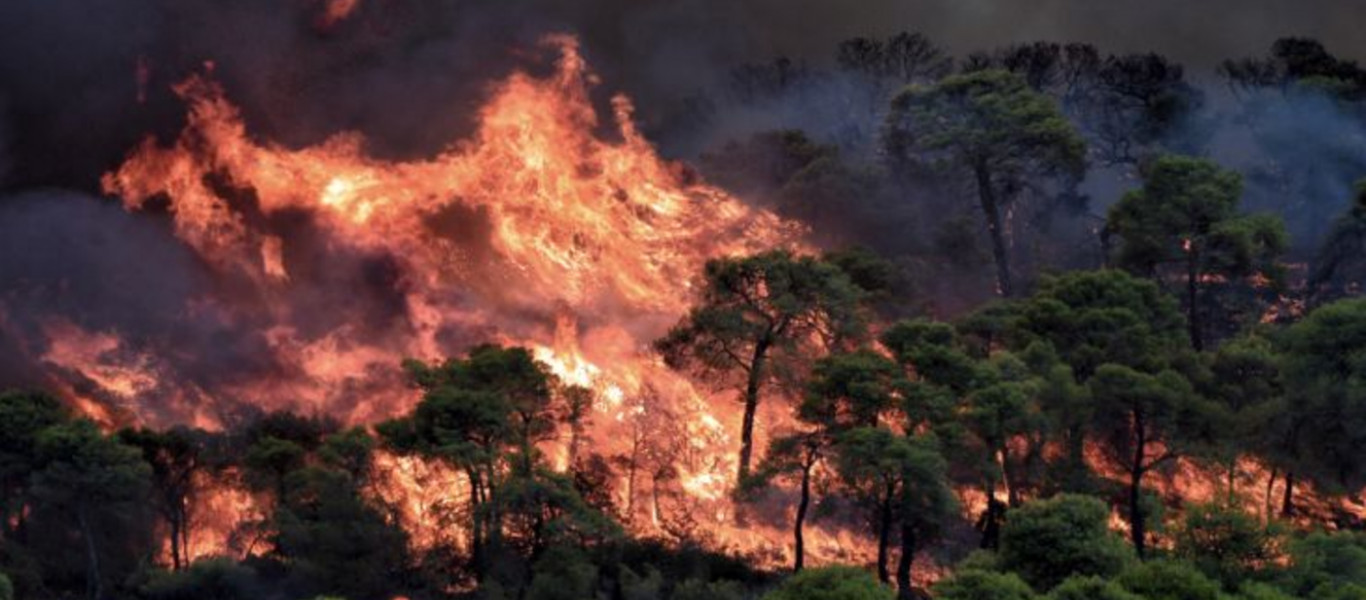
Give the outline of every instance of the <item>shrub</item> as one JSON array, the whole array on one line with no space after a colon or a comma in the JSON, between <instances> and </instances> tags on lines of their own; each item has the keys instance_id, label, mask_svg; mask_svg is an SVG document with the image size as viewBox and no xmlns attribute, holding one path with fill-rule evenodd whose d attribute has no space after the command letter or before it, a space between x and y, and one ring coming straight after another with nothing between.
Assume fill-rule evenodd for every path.
<instances>
[{"instance_id":1,"label":"shrub","mask_svg":"<svg viewBox=\"0 0 1366 600\"><path fill-rule=\"evenodd\" d=\"M1075 576L1065 580L1053 589L1047 596L1048 600L1144 600L1139 596L1135 595L1114 582L1094 576Z\"/></svg>"},{"instance_id":2,"label":"shrub","mask_svg":"<svg viewBox=\"0 0 1366 600\"><path fill-rule=\"evenodd\" d=\"M936 600L1032 600L1037 597L1031 587L1014 573L1001 573L978 570L969 570L942 581L934 586Z\"/></svg>"},{"instance_id":3,"label":"shrub","mask_svg":"<svg viewBox=\"0 0 1366 600\"><path fill-rule=\"evenodd\" d=\"M1229 590L1235 589L1254 572L1274 559L1278 551L1279 534L1277 529L1264 527L1258 520L1234 506L1218 503L1189 506L1176 535L1176 554L1192 563L1207 575L1220 581Z\"/></svg>"},{"instance_id":4,"label":"shrub","mask_svg":"<svg viewBox=\"0 0 1366 600\"><path fill-rule=\"evenodd\" d=\"M671 600L742 600L744 593L743 589L738 583L730 581L724 581L708 582L696 579L690 579L678 585L671 596Z\"/></svg>"},{"instance_id":5,"label":"shrub","mask_svg":"<svg viewBox=\"0 0 1366 600\"><path fill-rule=\"evenodd\" d=\"M256 600L263 596L255 570L226 558L211 558L198 561L180 571L163 571L154 573L142 588L142 595L150 600Z\"/></svg>"},{"instance_id":6,"label":"shrub","mask_svg":"<svg viewBox=\"0 0 1366 600\"><path fill-rule=\"evenodd\" d=\"M787 579L775 590L765 595L763 600L892 600L894 594L892 590L878 582L874 577L863 569L847 566L830 566L803 570Z\"/></svg>"},{"instance_id":7,"label":"shrub","mask_svg":"<svg viewBox=\"0 0 1366 600\"><path fill-rule=\"evenodd\" d=\"M1126 570L1117 578L1117 582L1126 589L1143 597L1147 600L1220 600L1220 586L1189 563L1166 560L1156 560L1137 565Z\"/></svg>"},{"instance_id":8,"label":"shrub","mask_svg":"<svg viewBox=\"0 0 1366 600\"><path fill-rule=\"evenodd\" d=\"M999 554L1001 568L1018 574L1036 589L1048 591L1072 575L1092 575L1111 578L1132 561L1133 553L1130 547L1108 528L1109 508L1099 500L1086 496L1064 494L1045 500L1032 502L1009 512L1002 530Z\"/></svg>"}]
</instances>

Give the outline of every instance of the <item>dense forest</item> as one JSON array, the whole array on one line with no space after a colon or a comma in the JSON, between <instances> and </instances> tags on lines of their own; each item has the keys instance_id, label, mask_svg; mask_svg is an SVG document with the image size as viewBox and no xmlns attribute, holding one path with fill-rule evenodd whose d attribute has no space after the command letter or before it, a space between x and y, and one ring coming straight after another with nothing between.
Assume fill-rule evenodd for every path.
<instances>
[{"instance_id":1,"label":"dense forest","mask_svg":"<svg viewBox=\"0 0 1366 600\"><path fill-rule=\"evenodd\" d=\"M1230 58L1199 78L1159 54L1109 54L1090 44L1037 42L954 56L920 33L841 41L823 67L785 58L737 64L713 87L681 99L644 130L690 160L686 172L807 229L802 244L710 259L686 286L653 292L687 300L689 308L643 351L670 371L703 383L738 411L724 492L740 532L762 522L786 533L766 557L735 551L703 524L670 521L642 534L635 521L659 517L663 482L678 481L677 449L652 438L651 423L621 451L585 435L604 394L559 375L534 349L490 336L443 360L406 359L401 373L415 404L399 415L362 424L324 412L245 407L222 427L154 426L97 413L60 390L32 384L0 393L0 598L184 600L403 599L616 600L1031 600L1366 600L1366 296L1366 70L1308 38L1278 39L1257 56ZM385 475L412 463L434 469L441 520L419 532L405 526ZM237 512L222 553L200 551L213 495L253 506ZM823 522L848 528L849 563L814 558L809 532Z\"/></svg>"}]
</instances>

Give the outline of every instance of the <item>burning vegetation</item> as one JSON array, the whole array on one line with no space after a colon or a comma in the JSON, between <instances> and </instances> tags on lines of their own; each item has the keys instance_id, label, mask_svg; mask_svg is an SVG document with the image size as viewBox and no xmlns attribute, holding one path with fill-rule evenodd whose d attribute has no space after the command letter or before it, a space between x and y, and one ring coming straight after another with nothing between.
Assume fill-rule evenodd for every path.
<instances>
[{"instance_id":1,"label":"burning vegetation","mask_svg":"<svg viewBox=\"0 0 1366 600\"><path fill-rule=\"evenodd\" d=\"M664 157L641 129L630 97L604 92L578 37L556 33L515 49L524 65L484 85L469 131L424 154L386 152L358 130L290 144L258 132L215 61L170 86L186 116L173 135L147 135L97 179L100 192L122 204L118 217L78 218L90 203L18 202L4 249L40 246L48 220L97 223L60 230L77 258L50 276L26 261L0 262L0 384L16 386L0 395L0 590L35 598L509 598L540 600L975 598L1355 598L1366 588L1365 461L1366 300L1358 299L1366 187L1332 227L1292 222L1297 230L1327 230L1320 248L1291 242L1284 215L1245 210L1277 189L1340 190L1338 178L1288 159L1263 139L1275 172L1242 173L1204 155L1193 124L1207 97L1163 56L1102 56L1092 46L1038 43L953 60L923 35L844 41L831 74L781 60L734 69L723 106L705 103L692 134L706 139L724 116L839 110L823 128L734 131L692 165ZM1363 128L1366 73L1307 40L1284 39L1267 56L1222 65L1245 119L1328 99L1323 118ZM321 39L382 30L373 2L328 0L309 3L309 28ZM135 103L154 103L157 62L137 56ZM1087 202L1123 184L1101 216ZM1361 128L1332 147L1361 150ZM134 251L123 244L168 232Z\"/></svg>"}]
</instances>

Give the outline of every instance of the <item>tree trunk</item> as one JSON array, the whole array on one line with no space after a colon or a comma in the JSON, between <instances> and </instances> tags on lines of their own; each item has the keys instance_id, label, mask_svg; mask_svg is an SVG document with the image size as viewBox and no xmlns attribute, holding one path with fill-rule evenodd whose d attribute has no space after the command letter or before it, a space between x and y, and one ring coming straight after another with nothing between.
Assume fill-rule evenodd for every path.
<instances>
[{"instance_id":1,"label":"tree trunk","mask_svg":"<svg viewBox=\"0 0 1366 600\"><path fill-rule=\"evenodd\" d=\"M794 572L800 572L804 566L804 523L809 506L810 496L810 480L813 463L807 463L803 468L800 486L800 498L796 513L794 528Z\"/></svg>"},{"instance_id":2,"label":"tree trunk","mask_svg":"<svg viewBox=\"0 0 1366 600\"><path fill-rule=\"evenodd\" d=\"M571 425L570 431L571 435L567 449L566 472L573 472L577 457L583 426L577 421Z\"/></svg>"},{"instance_id":3,"label":"tree trunk","mask_svg":"<svg viewBox=\"0 0 1366 600\"><path fill-rule=\"evenodd\" d=\"M888 556L892 517L892 501L894 489L892 484L888 483L882 504L878 521L879 530L878 535L877 570L879 580L885 584L891 581L888 569Z\"/></svg>"},{"instance_id":4,"label":"tree trunk","mask_svg":"<svg viewBox=\"0 0 1366 600\"><path fill-rule=\"evenodd\" d=\"M1293 472L1287 471L1285 475L1285 487L1282 501L1281 516L1288 519L1293 517L1295 512L1294 501L1294 492L1295 478Z\"/></svg>"},{"instance_id":5,"label":"tree trunk","mask_svg":"<svg viewBox=\"0 0 1366 600\"><path fill-rule=\"evenodd\" d=\"M90 600L102 600L103 594L102 582L100 575L99 559L92 528L90 526L86 507L83 503L77 510L78 524L86 546L87 556L87 589Z\"/></svg>"},{"instance_id":6,"label":"tree trunk","mask_svg":"<svg viewBox=\"0 0 1366 600\"><path fill-rule=\"evenodd\" d=\"M898 597L902 600L909 600L913 599L911 581L911 569L917 544L914 528L907 523L908 519L903 514L903 522L901 526L901 551L897 567L896 578L898 589Z\"/></svg>"},{"instance_id":7,"label":"tree trunk","mask_svg":"<svg viewBox=\"0 0 1366 600\"><path fill-rule=\"evenodd\" d=\"M1198 306L1198 287L1199 283L1198 258L1197 252L1193 248L1187 252L1187 311L1189 335L1193 348L1197 351L1202 351L1204 346Z\"/></svg>"},{"instance_id":8,"label":"tree trunk","mask_svg":"<svg viewBox=\"0 0 1366 600\"><path fill-rule=\"evenodd\" d=\"M767 333L756 342L750 366L744 397L744 412L737 478L737 485L741 484L749 475L753 441L753 431L764 367L767 356L767 352L772 343L772 333Z\"/></svg>"},{"instance_id":9,"label":"tree trunk","mask_svg":"<svg viewBox=\"0 0 1366 600\"><path fill-rule=\"evenodd\" d=\"M181 527L177 509L173 507L171 516L169 520L171 546L172 562L173 570L178 570L182 567L181 544Z\"/></svg>"},{"instance_id":10,"label":"tree trunk","mask_svg":"<svg viewBox=\"0 0 1366 600\"><path fill-rule=\"evenodd\" d=\"M1085 453L1085 426L1080 424L1073 424L1068 427L1067 440L1067 451L1065 481L1065 487L1063 491L1074 493L1092 493L1092 488L1089 467L1086 462Z\"/></svg>"},{"instance_id":11,"label":"tree trunk","mask_svg":"<svg viewBox=\"0 0 1366 600\"><path fill-rule=\"evenodd\" d=\"M1278 476L1277 469L1273 467L1270 472L1264 492L1264 501L1262 513L1266 523L1269 524L1272 518L1273 505L1272 502L1274 484Z\"/></svg>"},{"instance_id":12,"label":"tree trunk","mask_svg":"<svg viewBox=\"0 0 1366 600\"><path fill-rule=\"evenodd\" d=\"M1133 461L1130 466L1129 511L1131 530L1131 537L1136 553L1140 559L1145 558L1146 544L1146 524L1145 517L1141 503L1141 485L1145 467L1144 460L1146 453L1146 436L1144 419L1141 413L1135 413L1134 418L1134 427L1136 439Z\"/></svg>"},{"instance_id":13,"label":"tree trunk","mask_svg":"<svg viewBox=\"0 0 1366 600\"><path fill-rule=\"evenodd\" d=\"M979 165L974 168L977 185L980 205L987 221L987 225L997 272L998 289L1001 296L1009 298L1013 295L1012 279L1008 249L1005 238L998 202L988 169L985 165Z\"/></svg>"},{"instance_id":14,"label":"tree trunk","mask_svg":"<svg viewBox=\"0 0 1366 600\"><path fill-rule=\"evenodd\" d=\"M1238 468L1237 464L1238 460L1236 457L1230 460L1227 483L1227 501L1231 506L1238 499L1236 493Z\"/></svg>"},{"instance_id":15,"label":"tree trunk","mask_svg":"<svg viewBox=\"0 0 1366 600\"><path fill-rule=\"evenodd\" d=\"M181 531L181 543L184 565L188 567L193 558L190 554L191 529L190 512L189 508L183 503L180 507Z\"/></svg>"},{"instance_id":16,"label":"tree trunk","mask_svg":"<svg viewBox=\"0 0 1366 600\"><path fill-rule=\"evenodd\" d=\"M1016 508L1020 506L1021 500L1018 488L1018 483L1014 475L1014 471L1011 466L1011 459L1008 444L1008 442L1002 445L1000 454L1001 458L1001 472L1003 480L1007 493L1007 500L1009 508Z\"/></svg>"},{"instance_id":17,"label":"tree trunk","mask_svg":"<svg viewBox=\"0 0 1366 600\"><path fill-rule=\"evenodd\" d=\"M995 496L994 491L989 490L987 496L987 504L980 521L981 538L979 544L980 549L993 550L999 547L1000 529L1004 508L999 500Z\"/></svg>"},{"instance_id":18,"label":"tree trunk","mask_svg":"<svg viewBox=\"0 0 1366 600\"><path fill-rule=\"evenodd\" d=\"M476 581L482 581L484 573L483 534L482 524L483 516L480 509L482 502L482 487L480 483L480 477L477 469L471 468L467 470L467 476L470 480L471 494L471 533L470 560Z\"/></svg>"},{"instance_id":19,"label":"tree trunk","mask_svg":"<svg viewBox=\"0 0 1366 600\"><path fill-rule=\"evenodd\" d=\"M1131 539L1137 555L1141 559L1145 557L1146 547L1146 520L1141 503L1141 483L1142 473L1141 469L1136 469L1131 472L1131 479L1129 493L1129 512L1131 527Z\"/></svg>"},{"instance_id":20,"label":"tree trunk","mask_svg":"<svg viewBox=\"0 0 1366 600\"><path fill-rule=\"evenodd\" d=\"M488 517L484 528L488 548L499 549L501 545L502 526L501 515L498 508L499 504L497 497L497 486L495 482L496 474L494 465L488 465L487 480L482 484L485 491L484 501L488 508L487 513Z\"/></svg>"}]
</instances>

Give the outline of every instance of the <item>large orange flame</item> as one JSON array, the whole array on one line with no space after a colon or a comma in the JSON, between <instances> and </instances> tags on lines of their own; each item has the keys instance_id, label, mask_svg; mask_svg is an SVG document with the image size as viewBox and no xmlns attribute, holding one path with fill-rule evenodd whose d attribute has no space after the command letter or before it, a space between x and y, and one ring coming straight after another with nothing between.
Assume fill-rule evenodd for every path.
<instances>
[{"instance_id":1,"label":"large orange flame","mask_svg":"<svg viewBox=\"0 0 1366 600\"><path fill-rule=\"evenodd\" d=\"M170 146L149 137L102 185L134 211L165 199L177 236L237 289L231 296L198 299L196 309L233 323L237 298L249 297L272 318L260 336L280 367L273 376L194 393L206 405L231 397L364 423L405 412L417 400L396 372L402 357L431 359L461 353L471 342L492 340L529 346L562 380L597 391L583 447L625 465L612 492L621 520L641 534L703 537L725 547L788 561L788 530L754 523L741 535L728 496L739 416L734 402L669 372L648 350L648 344L688 309L693 281L708 258L799 245L803 229L705 184L683 165L661 159L633 125L631 101L620 95L612 99L612 132L604 136L589 91L596 82L570 36L553 36L545 42L560 55L554 73L544 78L517 72L492 89L474 134L431 159L400 162L368 157L362 136L343 132L314 147L293 149L251 138L238 110L208 75L192 77L174 88L190 105L187 126ZM382 256L391 274L385 281L402 300L401 317L380 331L355 318L321 330L299 326L312 311L331 310L300 302L298 290L320 285L317 264L298 257L317 248L318 240L298 241L279 222L301 219L324 236L323 248L340 256ZM145 421L167 420L154 406L139 406L136 392L146 378L175 378L135 352L119 363L117 332L89 332L67 325L55 329L48 361L113 392ZM432 485L459 486L459 478L401 458L383 457L378 495L398 508L418 544L459 538L437 530ZM849 533L812 530L813 554L850 558ZM214 426L208 412L197 411L196 424ZM564 450L551 450L561 468L566 463Z\"/></svg>"}]
</instances>

